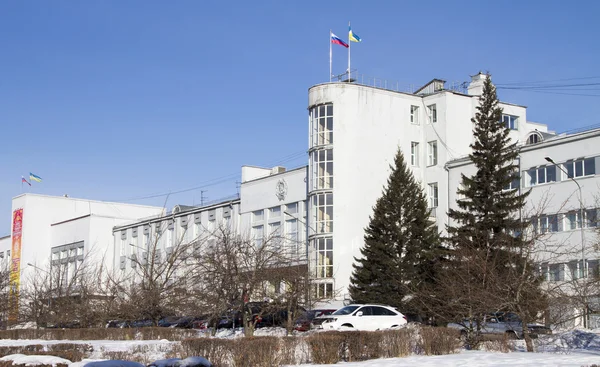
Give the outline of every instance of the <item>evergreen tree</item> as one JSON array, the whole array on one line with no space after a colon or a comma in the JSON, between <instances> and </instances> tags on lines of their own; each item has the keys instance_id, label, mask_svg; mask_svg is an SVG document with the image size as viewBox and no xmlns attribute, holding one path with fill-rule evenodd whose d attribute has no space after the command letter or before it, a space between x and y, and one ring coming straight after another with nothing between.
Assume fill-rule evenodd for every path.
<instances>
[{"instance_id":1,"label":"evergreen tree","mask_svg":"<svg viewBox=\"0 0 600 367\"><path fill-rule=\"evenodd\" d=\"M437 228L429 218L429 211L426 197L421 186L415 179L405 161L402 152L398 150L394 165L390 167L392 171L382 195L377 201L369 225L365 230L365 245L361 250L362 258L355 258L354 268L349 289L352 300L358 303L382 303L398 307L404 312L413 313L417 312L413 298L423 284L433 279L434 263L439 257L440 243Z\"/></svg>"},{"instance_id":2,"label":"evergreen tree","mask_svg":"<svg viewBox=\"0 0 600 367\"><path fill-rule=\"evenodd\" d=\"M450 244L453 250L448 265L441 271L441 276L457 284L457 280L468 285L471 291L453 306L446 305L447 312L455 311L453 317L467 317L480 326L485 314L492 311L512 311L518 313L525 325L542 309L545 299L539 287L541 280L536 273L532 255L533 239L527 238L524 229L527 225L520 216L529 192L521 193L517 190L507 190L512 181L519 180L518 166L514 163L518 156L517 142L511 142L509 136L510 130L502 121L502 109L499 104L494 86L489 75L485 80L477 112L473 120L475 141L471 144L472 152L469 156L477 170L474 176L468 177L462 174L462 188L456 191L465 197L457 202L458 210L449 209L449 218L455 222L448 229ZM534 350L528 332L524 328L527 350ZM478 337L477 330L472 329L468 335ZM448 300L449 305L455 300Z\"/></svg>"},{"instance_id":3,"label":"evergreen tree","mask_svg":"<svg viewBox=\"0 0 600 367\"><path fill-rule=\"evenodd\" d=\"M468 239L471 244L476 247L489 249L507 246L506 241L495 241L501 237L521 232L522 224L518 214L525 204L528 192L522 194L517 190L505 190L513 181L519 179L518 166L514 163L519 154L515 143L511 143L509 136L510 130L502 121L502 109L498 104L496 90L489 75L485 80L476 116L471 120L474 124L474 135L475 141L471 144L472 152L469 156L478 171L471 178L462 174L462 187L457 191L459 195L463 195L465 199L457 200L458 210L450 209L448 215L455 222L455 226L448 229L449 234L454 243ZM514 246L520 246L516 242Z\"/></svg>"}]
</instances>

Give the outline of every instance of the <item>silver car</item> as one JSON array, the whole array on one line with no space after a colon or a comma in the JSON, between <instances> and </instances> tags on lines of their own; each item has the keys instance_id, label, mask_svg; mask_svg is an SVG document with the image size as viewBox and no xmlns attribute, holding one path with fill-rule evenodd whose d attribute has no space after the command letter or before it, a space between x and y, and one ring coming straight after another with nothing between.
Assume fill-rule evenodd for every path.
<instances>
[{"instance_id":1,"label":"silver car","mask_svg":"<svg viewBox=\"0 0 600 367\"><path fill-rule=\"evenodd\" d=\"M505 334L512 338L523 338L523 328L521 320L516 314L509 312L496 312L485 315L483 324L481 326L480 334ZM543 325L535 323L529 323L527 326L530 333L533 337L542 334L550 334L552 333L551 329ZM476 330L476 325L472 325L468 319L464 319L461 323L451 323L446 326L458 329L466 333L468 329Z\"/></svg>"}]
</instances>

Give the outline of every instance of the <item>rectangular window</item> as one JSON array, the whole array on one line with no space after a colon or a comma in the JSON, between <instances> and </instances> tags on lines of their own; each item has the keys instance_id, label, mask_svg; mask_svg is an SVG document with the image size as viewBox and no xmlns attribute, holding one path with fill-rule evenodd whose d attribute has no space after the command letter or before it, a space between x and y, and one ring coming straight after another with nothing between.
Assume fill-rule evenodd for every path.
<instances>
[{"instance_id":1,"label":"rectangular window","mask_svg":"<svg viewBox=\"0 0 600 367\"><path fill-rule=\"evenodd\" d=\"M503 191L504 190L508 191L509 190L514 190L519 188L520 186L520 176L519 178L518 173L515 172L513 177L510 183L504 187Z\"/></svg>"},{"instance_id":2,"label":"rectangular window","mask_svg":"<svg viewBox=\"0 0 600 367\"><path fill-rule=\"evenodd\" d=\"M330 299L334 297L333 290L333 284L331 283L317 283L319 284L315 284L315 295L317 299Z\"/></svg>"},{"instance_id":3,"label":"rectangular window","mask_svg":"<svg viewBox=\"0 0 600 367\"><path fill-rule=\"evenodd\" d=\"M585 159L581 159L573 161L569 161L564 164L566 170L569 178L573 178L586 176L595 175L595 158L587 158Z\"/></svg>"},{"instance_id":4,"label":"rectangular window","mask_svg":"<svg viewBox=\"0 0 600 367\"><path fill-rule=\"evenodd\" d=\"M268 209L269 213L269 219L274 218L279 218L281 215L281 207L279 206L275 207L273 207Z\"/></svg>"},{"instance_id":5,"label":"rectangular window","mask_svg":"<svg viewBox=\"0 0 600 367\"><path fill-rule=\"evenodd\" d=\"M311 147L333 144L333 104L328 104L326 105L322 105L311 108L309 115L311 130Z\"/></svg>"},{"instance_id":6,"label":"rectangular window","mask_svg":"<svg viewBox=\"0 0 600 367\"><path fill-rule=\"evenodd\" d=\"M432 104L427 107L428 109L428 119L429 123L436 123L437 121L437 111L436 104Z\"/></svg>"},{"instance_id":7,"label":"rectangular window","mask_svg":"<svg viewBox=\"0 0 600 367\"><path fill-rule=\"evenodd\" d=\"M564 279L564 264L552 264L550 265L549 266L549 280L552 281L563 281Z\"/></svg>"},{"instance_id":8,"label":"rectangular window","mask_svg":"<svg viewBox=\"0 0 600 367\"><path fill-rule=\"evenodd\" d=\"M417 106L411 106L410 109L410 122L413 124L419 125L419 107Z\"/></svg>"},{"instance_id":9,"label":"rectangular window","mask_svg":"<svg viewBox=\"0 0 600 367\"><path fill-rule=\"evenodd\" d=\"M533 168L526 171L527 175L527 181L528 186L533 186L546 183L555 182L557 178L556 173L556 166L553 165L549 166L542 166L537 168Z\"/></svg>"},{"instance_id":10,"label":"rectangular window","mask_svg":"<svg viewBox=\"0 0 600 367\"><path fill-rule=\"evenodd\" d=\"M173 241L174 231L173 229L169 229L167 232L167 242L166 247L172 247L173 245Z\"/></svg>"},{"instance_id":11,"label":"rectangular window","mask_svg":"<svg viewBox=\"0 0 600 367\"><path fill-rule=\"evenodd\" d=\"M317 255L316 278L329 278L333 276L333 238L319 238L315 240L316 242Z\"/></svg>"},{"instance_id":12,"label":"rectangular window","mask_svg":"<svg viewBox=\"0 0 600 367\"><path fill-rule=\"evenodd\" d=\"M571 230L580 229L581 227L581 220L579 211L573 211L566 214L565 217L567 223L566 224L566 228L567 230Z\"/></svg>"},{"instance_id":13,"label":"rectangular window","mask_svg":"<svg viewBox=\"0 0 600 367\"><path fill-rule=\"evenodd\" d=\"M509 115L503 114L502 117L502 121L508 129L513 130L518 130L518 117L516 116Z\"/></svg>"},{"instance_id":14,"label":"rectangular window","mask_svg":"<svg viewBox=\"0 0 600 367\"><path fill-rule=\"evenodd\" d=\"M547 215L545 216L541 216L539 220L539 227L542 233L554 232L558 232L559 228L558 227L558 219L557 215Z\"/></svg>"},{"instance_id":15,"label":"rectangular window","mask_svg":"<svg viewBox=\"0 0 600 367\"><path fill-rule=\"evenodd\" d=\"M428 185L428 186L429 208L434 208L438 206L438 183L432 183Z\"/></svg>"},{"instance_id":16,"label":"rectangular window","mask_svg":"<svg viewBox=\"0 0 600 367\"><path fill-rule=\"evenodd\" d=\"M313 180L312 184L314 189L328 189L333 188L333 149L324 149L312 152L311 157L312 174Z\"/></svg>"},{"instance_id":17,"label":"rectangular window","mask_svg":"<svg viewBox=\"0 0 600 367\"><path fill-rule=\"evenodd\" d=\"M587 209L589 210L585 210L584 214L585 218L585 223L586 227L590 228L591 227L597 227L598 225L597 209Z\"/></svg>"},{"instance_id":18,"label":"rectangular window","mask_svg":"<svg viewBox=\"0 0 600 367\"><path fill-rule=\"evenodd\" d=\"M419 156L419 143L417 142L411 142L411 166L413 166L417 167L419 162L418 158Z\"/></svg>"},{"instance_id":19,"label":"rectangular window","mask_svg":"<svg viewBox=\"0 0 600 367\"><path fill-rule=\"evenodd\" d=\"M430 141L432 142L428 142L428 166L438 165L437 164L438 153L437 146L437 141Z\"/></svg>"},{"instance_id":20,"label":"rectangular window","mask_svg":"<svg viewBox=\"0 0 600 367\"><path fill-rule=\"evenodd\" d=\"M269 224L269 235L275 237L281 236L281 222L274 222Z\"/></svg>"},{"instance_id":21,"label":"rectangular window","mask_svg":"<svg viewBox=\"0 0 600 367\"><path fill-rule=\"evenodd\" d=\"M257 210L259 211L254 211L252 214L252 218L253 222L256 222L264 220L264 211L262 210Z\"/></svg>"},{"instance_id":22,"label":"rectangular window","mask_svg":"<svg viewBox=\"0 0 600 367\"><path fill-rule=\"evenodd\" d=\"M317 233L329 233L333 232L333 193L324 193L322 194L318 194L313 196L313 210L314 220L315 226Z\"/></svg>"},{"instance_id":23,"label":"rectangular window","mask_svg":"<svg viewBox=\"0 0 600 367\"><path fill-rule=\"evenodd\" d=\"M286 205L286 212L290 214L297 214L298 212L298 203L291 203Z\"/></svg>"},{"instance_id":24,"label":"rectangular window","mask_svg":"<svg viewBox=\"0 0 600 367\"><path fill-rule=\"evenodd\" d=\"M256 246L258 247L262 247L263 243L264 232L263 228L264 228L261 224L260 226L256 226L252 227L252 237Z\"/></svg>"},{"instance_id":25,"label":"rectangular window","mask_svg":"<svg viewBox=\"0 0 600 367\"><path fill-rule=\"evenodd\" d=\"M298 241L298 221L295 219L289 219L291 220L286 220L286 235L291 245L295 245Z\"/></svg>"}]
</instances>

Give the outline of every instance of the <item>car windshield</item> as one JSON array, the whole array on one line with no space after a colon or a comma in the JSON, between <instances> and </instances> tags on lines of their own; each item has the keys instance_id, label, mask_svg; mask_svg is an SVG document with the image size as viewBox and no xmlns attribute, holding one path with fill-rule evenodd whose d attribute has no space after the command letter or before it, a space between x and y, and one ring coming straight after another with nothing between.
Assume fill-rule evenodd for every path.
<instances>
[{"instance_id":1,"label":"car windshield","mask_svg":"<svg viewBox=\"0 0 600 367\"><path fill-rule=\"evenodd\" d=\"M346 306L334 312L333 315L346 315L350 314L360 307L361 306Z\"/></svg>"}]
</instances>

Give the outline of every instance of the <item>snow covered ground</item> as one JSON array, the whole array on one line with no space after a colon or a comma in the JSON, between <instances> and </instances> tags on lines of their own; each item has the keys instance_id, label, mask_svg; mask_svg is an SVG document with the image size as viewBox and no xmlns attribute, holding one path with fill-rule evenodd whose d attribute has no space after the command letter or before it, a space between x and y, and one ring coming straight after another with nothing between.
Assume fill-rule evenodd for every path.
<instances>
[{"instance_id":1,"label":"snow covered ground","mask_svg":"<svg viewBox=\"0 0 600 367\"><path fill-rule=\"evenodd\" d=\"M454 366L564 366L582 367L596 364L600 366L600 330L585 331L573 330L540 337L536 342L537 353L525 353L524 341L515 341L516 351L507 353L487 351L462 351L456 354L439 356L412 356L403 358L379 359L360 362L338 363L345 367L365 367L378 366L382 367L399 366L431 367ZM36 344L44 345L69 342L93 345L94 349L90 361L102 358L103 351L120 351L125 352L143 349L150 360L155 359L163 359L174 343L167 340L146 340L113 341L99 340L90 341L40 340L13 340L1 339L0 346L16 346ZM42 363L51 364L62 363L60 358L49 356L35 356L11 355L0 359L1 360L13 360L19 364L33 365ZM220 330L216 337L225 338L237 338L243 335L242 330ZM283 329L258 329L256 335L286 335ZM81 367L86 363L78 362L71 365L73 367ZM303 366L326 366L324 365L308 364Z\"/></svg>"}]
</instances>

